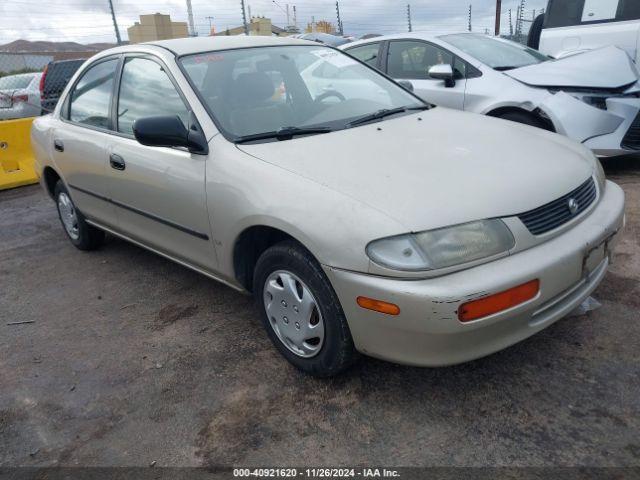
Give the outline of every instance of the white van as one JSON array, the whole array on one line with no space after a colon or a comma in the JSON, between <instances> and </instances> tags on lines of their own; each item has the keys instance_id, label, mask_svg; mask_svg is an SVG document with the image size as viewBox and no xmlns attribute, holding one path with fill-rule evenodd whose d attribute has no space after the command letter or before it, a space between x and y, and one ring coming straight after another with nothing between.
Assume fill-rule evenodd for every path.
<instances>
[{"instance_id":1,"label":"white van","mask_svg":"<svg viewBox=\"0 0 640 480\"><path fill-rule=\"evenodd\" d=\"M605 46L614 45L624 49L638 64L640 60L639 46L640 36L640 0L549 0L543 24L540 19L532 29L530 45L544 53L557 58ZM539 36L539 45L535 45L538 39L536 28L542 30Z\"/></svg>"}]
</instances>

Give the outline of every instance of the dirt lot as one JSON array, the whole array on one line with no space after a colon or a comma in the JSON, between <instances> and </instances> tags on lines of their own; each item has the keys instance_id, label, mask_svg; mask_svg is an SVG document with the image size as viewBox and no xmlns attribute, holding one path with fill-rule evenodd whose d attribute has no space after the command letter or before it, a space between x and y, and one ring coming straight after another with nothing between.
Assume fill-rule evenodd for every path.
<instances>
[{"instance_id":1,"label":"dirt lot","mask_svg":"<svg viewBox=\"0 0 640 480\"><path fill-rule=\"evenodd\" d=\"M610 160L607 173L626 190L628 227L617 255L617 262L595 296L604 306L584 316L565 319L538 335L503 352L466 365L441 369L407 368L365 358L345 376L327 381L311 379L297 372L280 358L263 332L250 299L186 269L122 241L111 238L103 250L89 254L76 251L63 235L53 204L37 186L0 193L0 466L30 465L146 466L155 461L158 466L263 465L513 465L640 466L640 157ZM34 321L24 325L6 325L15 321Z\"/></svg>"}]
</instances>

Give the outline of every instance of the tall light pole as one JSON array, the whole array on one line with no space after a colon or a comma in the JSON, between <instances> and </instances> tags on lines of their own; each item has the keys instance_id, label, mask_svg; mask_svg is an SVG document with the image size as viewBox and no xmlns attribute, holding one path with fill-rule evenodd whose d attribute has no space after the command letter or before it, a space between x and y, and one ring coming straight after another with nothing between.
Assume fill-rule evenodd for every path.
<instances>
[{"instance_id":1,"label":"tall light pole","mask_svg":"<svg viewBox=\"0 0 640 480\"><path fill-rule=\"evenodd\" d=\"M408 31L411 32L412 32L412 25L411 10L411 6L409 3L407 6L407 13L408 27Z\"/></svg>"},{"instance_id":2,"label":"tall light pole","mask_svg":"<svg viewBox=\"0 0 640 480\"><path fill-rule=\"evenodd\" d=\"M118 45L122 44L122 42L119 31L117 23L112 0L108 0L111 14L114 26L117 43Z\"/></svg>"},{"instance_id":3,"label":"tall light pole","mask_svg":"<svg viewBox=\"0 0 640 480\"><path fill-rule=\"evenodd\" d=\"M501 24L501 0L496 0L496 10L495 31L495 36L498 37L500 36Z\"/></svg>"},{"instance_id":4,"label":"tall light pole","mask_svg":"<svg viewBox=\"0 0 640 480\"><path fill-rule=\"evenodd\" d=\"M188 17L189 26L190 32L190 36L193 36L192 37L197 35L195 28L191 0L186 0Z\"/></svg>"}]
</instances>

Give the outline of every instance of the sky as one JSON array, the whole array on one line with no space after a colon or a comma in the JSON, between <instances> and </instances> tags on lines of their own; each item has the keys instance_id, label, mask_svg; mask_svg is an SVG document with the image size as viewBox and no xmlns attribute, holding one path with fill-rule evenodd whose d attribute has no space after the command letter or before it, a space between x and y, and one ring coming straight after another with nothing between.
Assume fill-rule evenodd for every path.
<instances>
[{"instance_id":1,"label":"sky","mask_svg":"<svg viewBox=\"0 0 640 480\"><path fill-rule=\"evenodd\" d=\"M340 10L345 33L358 36L368 33L390 34L407 31L407 3L411 4L413 31L459 31L468 29L468 5L472 4L472 29L477 32L494 31L495 0L339 0ZM108 0L0 0L0 45L18 39L60 41L74 41L82 43L103 42L115 42L114 28L110 13ZM313 19L336 23L336 0L245 0L247 8L255 16L265 16L271 18L274 24L283 27L287 24L286 5L289 4L290 20L293 24L293 7L296 6L298 27L303 28ZM186 0L112 0L122 40L127 40L127 28L137 21L139 15L158 12L171 15L173 21L187 21ZM211 24L219 31L242 24L240 0L191 0L195 27L199 35L207 35ZM519 0L502 0L502 34L509 34L509 9L511 9L514 23ZM525 17L529 19L547 5L547 0L526 0Z\"/></svg>"}]
</instances>

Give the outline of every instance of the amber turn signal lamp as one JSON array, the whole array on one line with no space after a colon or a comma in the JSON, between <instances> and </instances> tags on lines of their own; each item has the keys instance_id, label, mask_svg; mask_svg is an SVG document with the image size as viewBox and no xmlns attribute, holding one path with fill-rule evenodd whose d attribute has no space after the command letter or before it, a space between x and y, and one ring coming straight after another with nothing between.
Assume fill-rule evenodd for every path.
<instances>
[{"instance_id":1,"label":"amber turn signal lamp","mask_svg":"<svg viewBox=\"0 0 640 480\"><path fill-rule=\"evenodd\" d=\"M365 309L371 310L385 314L397 316L400 312L400 309L397 305L379 300L372 299L367 297L360 296L356 298L359 306Z\"/></svg>"},{"instance_id":2,"label":"amber turn signal lamp","mask_svg":"<svg viewBox=\"0 0 640 480\"><path fill-rule=\"evenodd\" d=\"M532 299L539 293L540 281L536 279L527 283L499 293L463 304L458 311L458 317L460 321L467 322L475 320L509 309Z\"/></svg>"}]
</instances>

